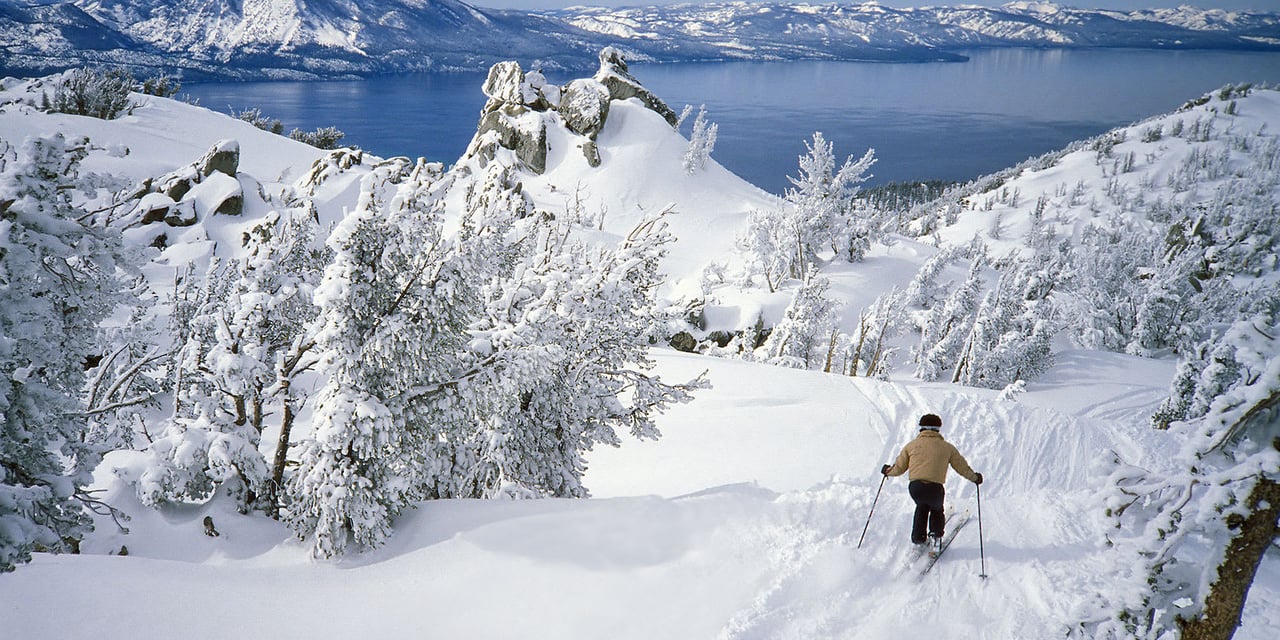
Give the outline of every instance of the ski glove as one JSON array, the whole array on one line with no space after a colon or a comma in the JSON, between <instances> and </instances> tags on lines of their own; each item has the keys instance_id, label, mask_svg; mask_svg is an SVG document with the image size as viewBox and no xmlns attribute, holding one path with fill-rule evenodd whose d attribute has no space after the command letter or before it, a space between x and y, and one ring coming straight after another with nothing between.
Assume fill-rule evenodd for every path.
<instances>
[{"instance_id":1,"label":"ski glove","mask_svg":"<svg viewBox=\"0 0 1280 640\"><path fill-rule=\"evenodd\" d=\"M975 472L975 481L974 479L975 484L981 485L983 482L983 475L980 473Z\"/></svg>"},{"instance_id":2,"label":"ski glove","mask_svg":"<svg viewBox=\"0 0 1280 640\"><path fill-rule=\"evenodd\" d=\"M891 467L889 464L886 464L882 466L881 471L882 475L887 475Z\"/></svg>"}]
</instances>

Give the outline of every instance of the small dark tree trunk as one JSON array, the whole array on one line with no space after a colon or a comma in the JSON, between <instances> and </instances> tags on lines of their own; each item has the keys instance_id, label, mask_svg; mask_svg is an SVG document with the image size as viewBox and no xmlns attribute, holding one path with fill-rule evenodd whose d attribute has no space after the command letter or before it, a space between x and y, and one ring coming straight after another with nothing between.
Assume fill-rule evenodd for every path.
<instances>
[{"instance_id":1,"label":"small dark tree trunk","mask_svg":"<svg viewBox=\"0 0 1280 640\"><path fill-rule=\"evenodd\" d=\"M284 470L287 460L290 436L294 420L294 413L292 401L287 396L283 404L281 429L273 461L271 478L268 486L267 509L270 516L278 519L280 506L280 490L283 480Z\"/></svg>"},{"instance_id":2,"label":"small dark tree trunk","mask_svg":"<svg viewBox=\"0 0 1280 640\"><path fill-rule=\"evenodd\" d=\"M1274 541L1280 528L1280 483L1262 476L1249 494L1247 505L1250 510L1249 516L1228 519L1228 525L1236 531L1225 551L1224 558L1218 569L1218 579L1211 585L1202 616L1193 620L1179 620L1183 640L1230 640L1238 626L1245 601L1257 569L1266 551Z\"/></svg>"}]
</instances>

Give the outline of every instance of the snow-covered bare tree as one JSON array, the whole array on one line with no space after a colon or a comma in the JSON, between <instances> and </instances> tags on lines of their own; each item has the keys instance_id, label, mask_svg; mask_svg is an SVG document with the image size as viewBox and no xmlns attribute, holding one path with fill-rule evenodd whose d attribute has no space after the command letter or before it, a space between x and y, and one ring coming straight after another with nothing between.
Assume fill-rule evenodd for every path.
<instances>
[{"instance_id":1,"label":"snow-covered bare tree","mask_svg":"<svg viewBox=\"0 0 1280 640\"><path fill-rule=\"evenodd\" d=\"M1161 469L1142 469L1115 459L1110 479L1109 513L1116 519L1115 549L1131 562L1116 589L1101 599L1097 610L1085 612L1082 630L1097 638L1230 638L1236 627L1259 562L1280 533L1280 371L1280 327L1274 311L1237 322L1216 341L1231 347L1214 350L1230 362L1231 375L1206 365L1192 386L1207 385L1217 394L1205 408L1186 413L1182 421L1169 424L1169 433L1183 441L1181 451Z\"/></svg>"},{"instance_id":2,"label":"snow-covered bare tree","mask_svg":"<svg viewBox=\"0 0 1280 640\"><path fill-rule=\"evenodd\" d=\"M87 418L81 393L85 386L85 360L99 352L93 341L98 324L123 300L117 275L118 235L80 222L87 214L72 201L72 194L81 189L79 163L86 155L87 139L69 140L60 135L31 139L15 150L0 139L0 298L0 416L0 573L29 560L32 550L72 550L92 526L84 506L98 506L85 490L102 451L86 440Z\"/></svg>"}]
</instances>

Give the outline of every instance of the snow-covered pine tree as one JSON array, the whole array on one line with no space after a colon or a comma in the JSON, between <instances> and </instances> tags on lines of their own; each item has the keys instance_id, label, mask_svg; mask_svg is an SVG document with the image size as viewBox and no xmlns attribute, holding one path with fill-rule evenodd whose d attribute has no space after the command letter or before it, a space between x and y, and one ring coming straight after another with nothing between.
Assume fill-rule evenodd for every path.
<instances>
[{"instance_id":1,"label":"snow-covered pine tree","mask_svg":"<svg viewBox=\"0 0 1280 640\"><path fill-rule=\"evenodd\" d=\"M746 255L748 262L744 285L752 286L752 278L757 274L763 277L769 291L774 293L790 273L791 239L795 237L795 232L787 226L795 221L781 208L755 209L750 212L747 223L737 241L738 245Z\"/></svg>"},{"instance_id":2,"label":"snow-covered pine tree","mask_svg":"<svg viewBox=\"0 0 1280 640\"><path fill-rule=\"evenodd\" d=\"M923 380L931 381L954 375L956 365L962 358L965 345L972 330L983 286L982 275L984 260L974 258L965 281L958 287L940 304L931 309L921 330L920 344L913 350L917 366L916 376Z\"/></svg>"},{"instance_id":3,"label":"snow-covered pine tree","mask_svg":"<svg viewBox=\"0 0 1280 640\"><path fill-rule=\"evenodd\" d=\"M818 274L816 266L811 266L802 285L798 288L782 319L774 328L763 347L771 363L800 368L812 368L822 364L827 354L831 335L836 328L838 305L827 296L831 281Z\"/></svg>"},{"instance_id":4,"label":"snow-covered pine tree","mask_svg":"<svg viewBox=\"0 0 1280 640\"><path fill-rule=\"evenodd\" d=\"M858 326L847 341L847 352L843 370L849 376L885 377L889 372L890 357L894 350L890 343L898 332L905 318L907 294L896 289L877 298L871 307L860 313Z\"/></svg>"},{"instance_id":5,"label":"snow-covered pine tree","mask_svg":"<svg viewBox=\"0 0 1280 640\"><path fill-rule=\"evenodd\" d=\"M705 167L714 149L719 125L707 121L705 105L701 105L693 124L688 147L682 161L682 165L686 173L691 174Z\"/></svg>"},{"instance_id":6,"label":"snow-covered pine tree","mask_svg":"<svg viewBox=\"0 0 1280 640\"><path fill-rule=\"evenodd\" d=\"M86 154L87 139L69 140L60 135L29 140L18 150L0 141L0 298L0 415L0 573L28 561L33 550L71 550L92 527L84 506L98 504L84 492L102 452L85 440L86 418L81 392L84 388L86 359L100 352L93 341L98 324L123 300L116 274L119 236L81 223L86 214L72 202L72 194L85 186L79 183L79 164Z\"/></svg>"},{"instance_id":7,"label":"snow-covered pine tree","mask_svg":"<svg viewBox=\"0 0 1280 640\"><path fill-rule=\"evenodd\" d=\"M1157 259L1157 249L1149 235L1137 229L1107 230L1091 225L1084 228L1076 244L1071 247L1069 271L1073 274L1072 299L1076 302L1075 319L1069 323L1076 333L1075 340L1087 348L1123 351L1131 339L1137 316L1137 305L1145 296L1145 275Z\"/></svg>"},{"instance_id":8,"label":"snow-covered pine tree","mask_svg":"<svg viewBox=\"0 0 1280 640\"><path fill-rule=\"evenodd\" d=\"M232 321L260 351L260 363L269 369L268 375L251 377L251 396L257 404L252 412L255 431L263 432L264 403L278 404L280 420L275 451L261 504L273 516L278 512L294 421L307 399L294 388L295 378L315 365L315 340L306 330L314 325L317 309L313 301L314 291L331 256L330 251L317 243L318 225L313 204L307 201L303 207L270 214L248 233L248 255L240 264Z\"/></svg>"},{"instance_id":9,"label":"snow-covered pine tree","mask_svg":"<svg viewBox=\"0 0 1280 640\"><path fill-rule=\"evenodd\" d=\"M1280 533L1280 368L1280 325L1275 310L1236 323L1216 341L1234 351L1220 356L1233 362L1234 377L1208 373L1195 383L1222 389L1200 416L1190 413L1168 427L1172 435L1184 441L1181 451L1162 469L1141 469L1115 460L1107 512L1117 520L1116 550L1132 563L1116 588L1101 597L1099 609L1084 614L1083 631L1096 638L1228 638L1239 623L1241 611L1260 559Z\"/></svg>"},{"instance_id":10,"label":"snow-covered pine tree","mask_svg":"<svg viewBox=\"0 0 1280 640\"><path fill-rule=\"evenodd\" d=\"M1051 340L1055 324L1052 307L1047 298L1057 279L1046 259L1040 258L1033 261L1026 261L1008 266L994 289L988 292L976 315L971 332L955 371L953 382L996 389L1038 376L1052 365Z\"/></svg>"},{"instance_id":11,"label":"snow-covered pine tree","mask_svg":"<svg viewBox=\"0 0 1280 640\"><path fill-rule=\"evenodd\" d=\"M483 264L501 265L484 289L485 318L472 326L471 350L484 359L485 370L470 382L480 387L471 403L476 413L471 423L483 426L475 435L474 463L460 489L465 497L532 496L585 497L583 454L598 444L617 445L623 428L639 439L659 436L652 417L671 403L687 401L699 381L671 386L646 372L653 366L646 350L651 338L667 319L654 297L662 276L658 269L667 243L672 241L660 214L642 221L617 247L611 248L574 239L570 226L530 211L528 203L507 175L491 175L474 201L460 241L489 248Z\"/></svg>"},{"instance_id":12,"label":"snow-covered pine tree","mask_svg":"<svg viewBox=\"0 0 1280 640\"><path fill-rule=\"evenodd\" d=\"M799 157L799 177L787 177L794 187L787 190L785 198L794 207L788 214L795 216L795 235L790 277L802 278L811 265L816 264L818 251L828 247L851 262L860 260L865 250L863 243L854 241L851 235L860 231L864 237L869 233L853 216L854 199L860 184L870 178L866 173L875 162L874 150L870 149L856 162L851 155L837 168L832 143L825 140L821 132L814 132L812 142L805 142L809 153Z\"/></svg>"},{"instance_id":13,"label":"snow-covered pine tree","mask_svg":"<svg viewBox=\"0 0 1280 640\"><path fill-rule=\"evenodd\" d=\"M866 172L875 161L873 149L856 162L850 157L837 169L832 143L825 140L820 132L815 132L812 143L806 142L808 153L799 158L799 178L787 177L793 185L786 193L786 205L779 209L752 212L738 245L746 252L751 270L764 275L772 291L785 278L803 279L811 266L819 264L819 252L829 250L851 262L860 260L874 238L870 222L856 215L854 198L861 183L869 178Z\"/></svg>"},{"instance_id":14,"label":"snow-covered pine tree","mask_svg":"<svg viewBox=\"0 0 1280 640\"><path fill-rule=\"evenodd\" d=\"M287 520L300 537L311 540L313 556L324 558L342 555L351 543L376 548L390 533L391 520L411 501L424 495L437 430L418 407L407 407L405 399L412 390L450 378L457 370L458 354L465 343L465 315L458 306L471 297L465 273L456 268L450 243L442 237L439 202L431 186L438 179L438 165L395 160L380 165L362 180L359 204L336 228L327 242L335 255L314 295L319 311L315 332L316 350L328 381L317 395L311 436L298 445L298 467L286 483Z\"/></svg>"},{"instance_id":15,"label":"snow-covered pine tree","mask_svg":"<svg viewBox=\"0 0 1280 640\"><path fill-rule=\"evenodd\" d=\"M934 307L943 297L943 291L938 282L938 278L944 269L950 265L955 259L955 249L945 248L940 250L925 262L903 292L904 301L906 305L927 309Z\"/></svg>"},{"instance_id":16,"label":"snow-covered pine tree","mask_svg":"<svg viewBox=\"0 0 1280 640\"><path fill-rule=\"evenodd\" d=\"M159 436L148 445L149 463L137 479L135 488L142 503L154 506L166 502L204 502L222 484L227 482L241 509L245 510L267 479L267 466L258 450L261 418L261 395L257 394L270 370L261 360L261 347L246 340L244 328L227 322L228 307L235 298L236 269L232 262L216 259L212 261L194 301L191 319L182 321L175 333L184 338L176 347L174 408ZM256 405L257 419L250 415Z\"/></svg>"},{"instance_id":17,"label":"snow-covered pine tree","mask_svg":"<svg viewBox=\"0 0 1280 640\"><path fill-rule=\"evenodd\" d=\"M310 294L317 282L326 253L315 245L316 225L312 212L307 207L282 213L273 212L247 232L247 254L242 260L212 260L197 300L184 303L194 310L180 314L179 381L174 412L160 436L148 447L152 462L136 482L143 503L203 502L220 486L225 486L244 512L256 506L275 514L290 430L300 402L290 390L292 377L307 367L313 341L302 334L315 313ZM281 431L274 464L267 464L259 446L269 403L281 403Z\"/></svg>"}]
</instances>

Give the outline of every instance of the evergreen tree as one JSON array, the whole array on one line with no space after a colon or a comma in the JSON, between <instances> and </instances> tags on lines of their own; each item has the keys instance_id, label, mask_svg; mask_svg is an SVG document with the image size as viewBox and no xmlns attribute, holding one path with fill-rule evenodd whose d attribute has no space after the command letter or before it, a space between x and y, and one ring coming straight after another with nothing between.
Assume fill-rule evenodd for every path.
<instances>
[{"instance_id":1,"label":"evergreen tree","mask_svg":"<svg viewBox=\"0 0 1280 640\"><path fill-rule=\"evenodd\" d=\"M827 353L831 334L836 328L836 313L839 307L827 295L831 283L828 279L818 274L816 267L811 267L805 281L796 292L782 319L774 328L764 346L771 362L802 368L812 368L822 363Z\"/></svg>"},{"instance_id":2,"label":"evergreen tree","mask_svg":"<svg viewBox=\"0 0 1280 640\"><path fill-rule=\"evenodd\" d=\"M121 302L121 284L116 276L117 236L81 223L86 214L71 201L72 187L79 187L79 162L85 157L87 140L68 140L61 135L32 139L0 164L0 296L5 301L0 307L0 432L0 572L13 570L16 564L28 561L33 550L71 550L92 527L84 506L97 504L84 491L102 451L86 441L86 415L81 396L86 358L98 352L93 342L97 325Z\"/></svg>"},{"instance_id":3,"label":"evergreen tree","mask_svg":"<svg viewBox=\"0 0 1280 640\"><path fill-rule=\"evenodd\" d=\"M829 250L851 262L861 260L870 245L873 229L870 221L857 215L854 199L860 183L869 178L865 173L875 161L873 149L855 162L851 156L837 169L832 145L819 132L814 134L812 143L805 142L809 152L799 159L799 178L788 177L793 185L786 194L787 205L781 209L753 213L739 244L748 255L753 269L764 274L772 291L783 278L803 279L811 266L820 264L819 252Z\"/></svg>"},{"instance_id":4,"label":"evergreen tree","mask_svg":"<svg viewBox=\"0 0 1280 640\"><path fill-rule=\"evenodd\" d=\"M810 265L816 264L818 251L827 247L851 261L860 260L865 251L865 246L851 237L856 232L869 233L854 217L854 199L861 183L870 178L866 173L875 162L874 151L870 149L856 162L851 155L837 168L832 143L825 140L820 132L814 132L812 143L806 142L808 153L799 158L799 177L787 177L794 187L787 190L786 199L794 208L796 237L792 265L792 277L802 277Z\"/></svg>"},{"instance_id":5,"label":"evergreen tree","mask_svg":"<svg viewBox=\"0 0 1280 640\"><path fill-rule=\"evenodd\" d=\"M589 494L582 484L586 453L597 444L617 446L621 429L641 439L659 437L652 417L671 403L690 400L689 392L701 382L670 386L646 372L653 366L646 350L657 330L669 320L654 296L662 277L658 269L667 244L672 241L662 218L665 211L641 222L616 248L575 241L570 227L539 214L530 214L528 202L506 174L491 175L475 194L460 241L480 248L484 255L475 264L497 265L482 293L487 304L480 321L472 324L470 350L483 359L473 370L481 371L469 383L479 389L468 397L481 431L474 434L474 460L460 486L463 496L583 497Z\"/></svg>"},{"instance_id":6,"label":"evergreen tree","mask_svg":"<svg viewBox=\"0 0 1280 640\"><path fill-rule=\"evenodd\" d=\"M104 71L86 68L78 68L66 72L58 82L50 106L51 110L68 114L88 116L103 119L114 119L131 107L130 93L135 87L135 81L128 71L121 69L108 70Z\"/></svg>"},{"instance_id":7,"label":"evergreen tree","mask_svg":"<svg viewBox=\"0 0 1280 640\"><path fill-rule=\"evenodd\" d=\"M318 355L328 380L317 396L312 436L299 445L299 466L287 482L288 520L300 536L312 540L312 554L323 559L343 554L350 543L376 548L390 535L391 521L410 501L423 497L439 427L424 419L421 406L408 404L414 390L451 377L458 369L458 354L465 342L465 314L458 306L472 297L463 271L451 261L454 254L440 232L439 202L431 188L436 178L428 165L396 161L381 165L363 179L359 204L334 231L328 243L335 256L314 296L320 311L314 332Z\"/></svg>"},{"instance_id":8,"label":"evergreen tree","mask_svg":"<svg viewBox=\"0 0 1280 640\"><path fill-rule=\"evenodd\" d=\"M903 292L906 304L926 309L932 308L939 302L943 295L943 290L938 282L938 278L944 269L955 260L955 251L951 249L941 249L927 260Z\"/></svg>"},{"instance_id":9,"label":"evergreen tree","mask_svg":"<svg viewBox=\"0 0 1280 640\"><path fill-rule=\"evenodd\" d=\"M791 239L796 237L796 231L788 227L796 220L781 209L755 209L750 212L746 226L738 239L738 244L745 253L749 262L747 280L749 286L752 275L758 274L764 277L769 292L776 292L791 271L792 248Z\"/></svg>"},{"instance_id":10,"label":"evergreen tree","mask_svg":"<svg viewBox=\"0 0 1280 640\"><path fill-rule=\"evenodd\" d=\"M1044 279L1034 263L1023 263L1012 267L1002 275L995 288L988 292L976 315L968 341L957 364L953 381L968 385L998 389L1036 376L1047 370L1052 364L1051 340L1052 334L1052 319L1046 298L1050 289L1038 285L1044 282L1052 282L1052 275Z\"/></svg>"},{"instance_id":11,"label":"evergreen tree","mask_svg":"<svg viewBox=\"0 0 1280 640\"><path fill-rule=\"evenodd\" d=\"M858 327L854 335L847 340L848 350L844 371L850 376L886 377L889 372L890 358L894 350L890 342L900 331L900 325L904 322L907 294L894 290L877 298L871 307L860 314Z\"/></svg>"},{"instance_id":12,"label":"evergreen tree","mask_svg":"<svg viewBox=\"0 0 1280 640\"><path fill-rule=\"evenodd\" d=\"M291 390L292 377L309 366L308 354L314 342L303 334L314 314L311 296L325 253L314 245L315 221L306 208L281 214L274 211L247 233L247 257L235 261L213 260L197 297L182 304L192 310L179 315L178 383L174 412L160 436L148 448L153 460L138 480L138 493L144 503L203 502L221 485L236 498L242 511L258 505L275 514L293 419L300 403ZM269 405L278 400L281 406L281 430L274 463L269 466L261 452L260 442Z\"/></svg>"},{"instance_id":13,"label":"evergreen tree","mask_svg":"<svg viewBox=\"0 0 1280 640\"><path fill-rule=\"evenodd\" d=\"M974 259L966 280L941 303L930 311L921 330L920 342L915 351L916 374L921 380L932 381L953 375L956 367L964 355L965 347L972 331L983 285L981 275L984 261Z\"/></svg>"},{"instance_id":14,"label":"evergreen tree","mask_svg":"<svg viewBox=\"0 0 1280 640\"><path fill-rule=\"evenodd\" d=\"M711 123L707 120L705 105L699 108L691 131L689 145L683 159L683 167L686 173L692 174L700 169L704 168L714 149L718 128L717 124Z\"/></svg>"}]
</instances>

